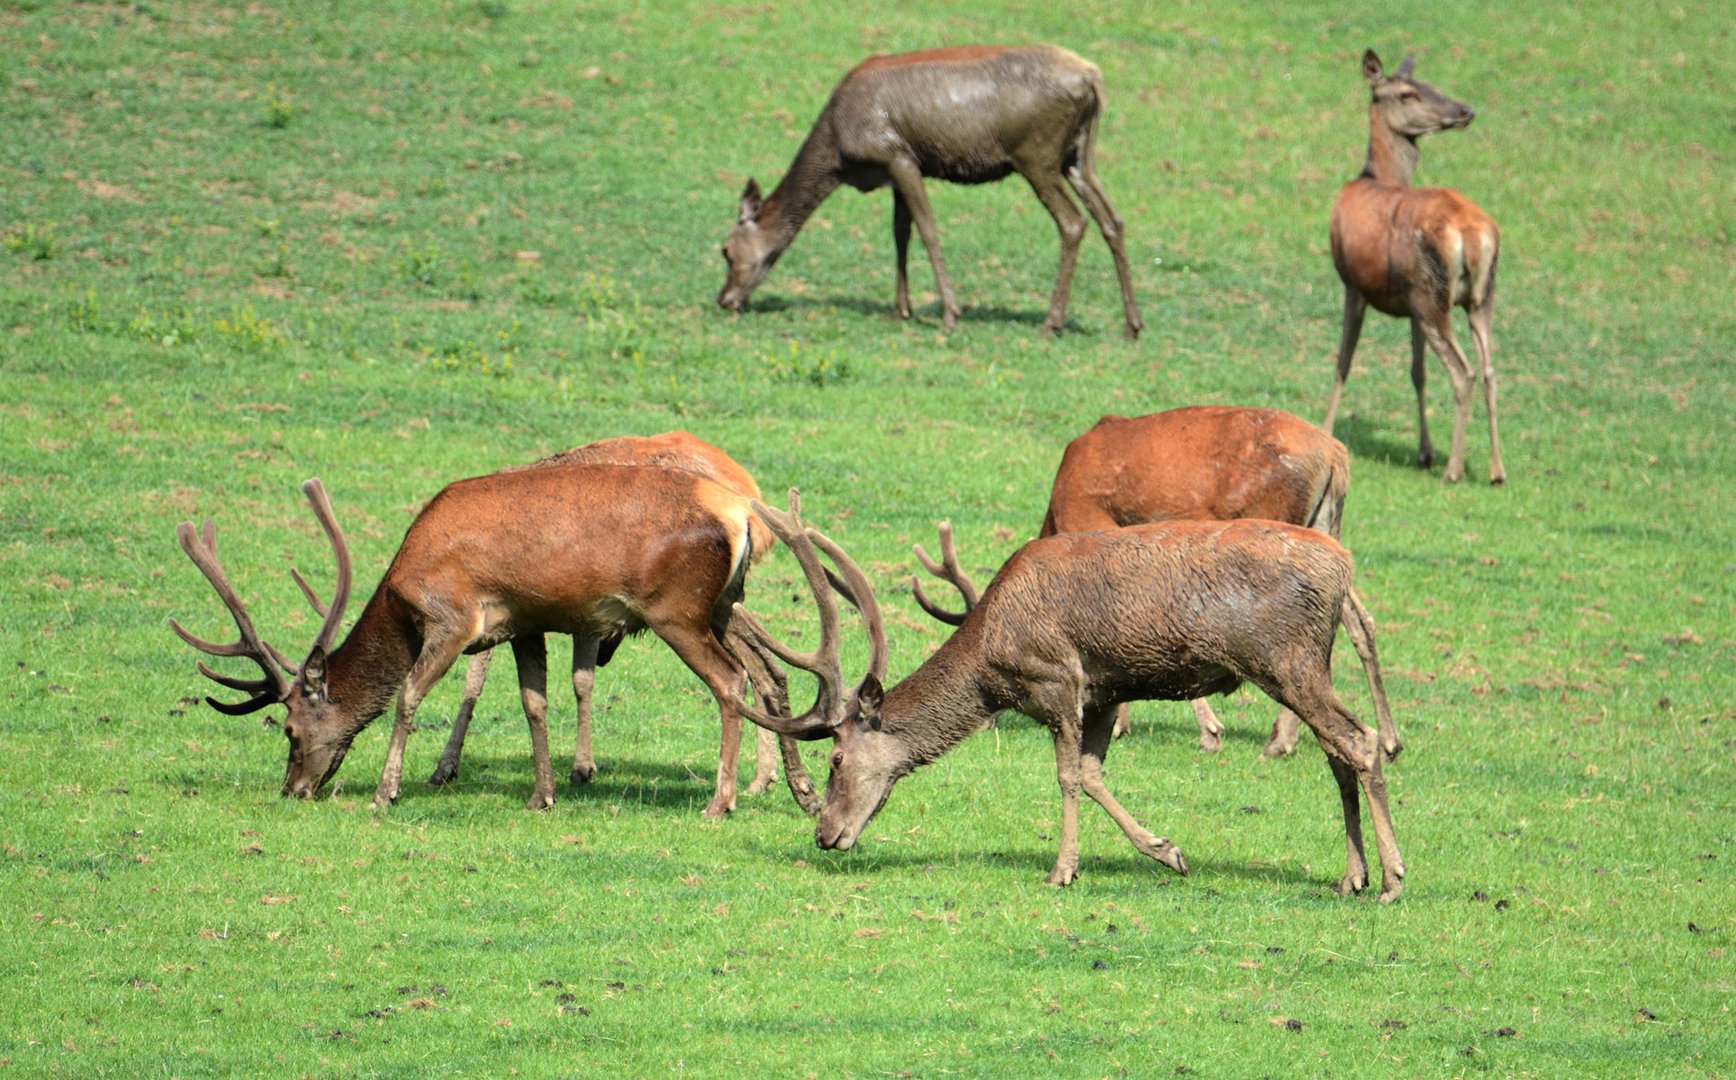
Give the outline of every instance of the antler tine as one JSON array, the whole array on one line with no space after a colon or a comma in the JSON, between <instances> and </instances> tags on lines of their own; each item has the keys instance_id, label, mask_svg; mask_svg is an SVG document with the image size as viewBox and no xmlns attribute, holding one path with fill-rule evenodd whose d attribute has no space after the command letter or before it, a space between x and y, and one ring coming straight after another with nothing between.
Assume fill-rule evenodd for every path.
<instances>
[{"instance_id":1,"label":"antler tine","mask_svg":"<svg viewBox=\"0 0 1736 1080\"><path fill-rule=\"evenodd\" d=\"M871 585L863 571L836 543L816 530L809 528L807 534L836 564L843 577L842 582L829 573L828 578L834 589L845 597L860 613L870 638L870 657L868 673L877 679L884 679L888 660L888 648L883 619Z\"/></svg>"},{"instance_id":2,"label":"antler tine","mask_svg":"<svg viewBox=\"0 0 1736 1080\"><path fill-rule=\"evenodd\" d=\"M316 595L298 570L293 567L289 571L293 580L309 603L322 618L328 614L328 606Z\"/></svg>"},{"instance_id":3,"label":"antler tine","mask_svg":"<svg viewBox=\"0 0 1736 1080\"><path fill-rule=\"evenodd\" d=\"M959 566L954 548L952 528L948 520L939 524L942 558L937 564L919 543L914 546L914 554L928 573L953 585L960 593L965 605L964 613L949 612L929 600L922 588L920 579L912 575L913 594L919 605L931 616L950 625L960 625L979 599L979 593Z\"/></svg>"},{"instance_id":4,"label":"antler tine","mask_svg":"<svg viewBox=\"0 0 1736 1080\"><path fill-rule=\"evenodd\" d=\"M739 602L733 608L746 632L780 660L813 674L820 684L815 704L800 717L772 716L735 701L742 714L767 729L799 739L824 738L839 717L844 699L842 670L838 656L839 630L837 611L827 573L800 518L800 493L790 488L790 510L783 514L755 500L750 505L798 560L816 603L820 619L820 642L812 653L802 653L776 640Z\"/></svg>"},{"instance_id":5,"label":"antler tine","mask_svg":"<svg viewBox=\"0 0 1736 1080\"><path fill-rule=\"evenodd\" d=\"M244 703L232 704L207 699L215 709L233 715L248 713L274 703L287 695L290 685L285 675L272 665L278 654L260 639L242 602L231 586L217 556L213 523L206 521L201 538L190 521L181 523L176 530L181 547L210 583L230 612L239 633L239 641L228 644L211 642L189 633L174 618L169 620L170 628L191 646L210 655L228 657L247 657L259 665L264 677L259 680L243 680L220 675L201 662L197 665L202 674L227 687L253 693L254 697Z\"/></svg>"},{"instance_id":6,"label":"antler tine","mask_svg":"<svg viewBox=\"0 0 1736 1080\"><path fill-rule=\"evenodd\" d=\"M337 578L331 603L323 607L300 576L292 570L292 574L305 595L325 619L316 637L314 647L326 651L330 651L344 614L352 581L351 564L347 544L338 526L328 497L319 479L311 478L303 483L302 488L332 547L337 565Z\"/></svg>"}]
</instances>

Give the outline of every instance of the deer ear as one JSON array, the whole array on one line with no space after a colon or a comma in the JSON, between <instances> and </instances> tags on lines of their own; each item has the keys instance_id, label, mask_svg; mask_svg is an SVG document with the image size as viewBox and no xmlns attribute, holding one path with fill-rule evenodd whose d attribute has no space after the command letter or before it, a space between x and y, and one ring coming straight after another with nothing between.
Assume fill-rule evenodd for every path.
<instances>
[{"instance_id":1,"label":"deer ear","mask_svg":"<svg viewBox=\"0 0 1736 1080\"><path fill-rule=\"evenodd\" d=\"M1379 84L1385 78L1383 65L1378 56L1372 49L1367 49L1362 59L1362 72L1365 79L1371 86Z\"/></svg>"},{"instance_id":2,"label":"deer ear","mask_svg":"<svg viewBox=\"0 0 1736 1080\"><path fill-rule=\"evenodd\" d=\"M870 672L864 679L855 696L856 712L856 722L859 727L877 731L881 729L881 710L884 698L884 690L878 678Z\"/></svg>"},{"instance_id":3,"label":"deer ear","mask_svg":"<svg viewBox=\"0 0 1736 1080\"><path fill-rule=\"evenodd\" d=\"M1405 57L1394 74L1397 78L1411 78L1415 65L1415 56L1412 54Z\"/></svg>"},{"instance_id":4,"label":"deer ear","mask_svg":"<svg viewBox=\"0 0 1736 1080\"><path fill-rule=\"evenodd\" d=\"M326 654L323 648L316 645L301 666L298 676L298 682L305 696L312 698L318 698L324 695L326 676Z\"/></svg>"},{"instance_id":5,"label":"deer ear","mask_svg":"<svg viewBox=\"0 0 1736 1080\"><path fill-rule=\"evenodd\" d=\"M757 219L763 204L760 188L755 179L750 178L747 182L740 200L738 211L738 219L743 222Z\"/></svg>"}]
</instances>

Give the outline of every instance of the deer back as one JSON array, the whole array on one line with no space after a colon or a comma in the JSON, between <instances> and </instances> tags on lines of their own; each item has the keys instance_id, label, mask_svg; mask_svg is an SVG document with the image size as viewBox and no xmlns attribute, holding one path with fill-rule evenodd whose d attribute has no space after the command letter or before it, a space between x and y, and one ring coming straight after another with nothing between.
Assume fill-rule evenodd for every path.
<instances>
[{"instance_id":1,"label":"deer back","mask_svg":"<svg viewBox=\"0 0 1736 1080\"><path fill-rule=\"evenodd\" d=\"M1107 531L1063 534L1031 541L1008 559L954 638L943 645L976 654L977 666L1014 698L1036 669L1075 664L1091 684L1093 700L1186 699L1227 691L1245 679L1265 688L1280 684L1286 665L1329 657L1340 606L1353 581L1352 558L1336 541L1318 531L1271 521L1238 520L1221 522L1171 521Z\"/></svg>"},{"instance_id":2,"label":"deer back","mask_svg":"<svg viewBox=\"0 0 1736 1080\"><path fill-rule=\"evenodd\" d=\"M558 464L503 472L452 483L432 499L411 526L379 589L424 618L470 618L478 623L473 638L496 642L524 632L564 632L606 637L671 620L709 620L737 596L752 549L750 500L701 476L678 470L602 464Z\"/></svg>"},{"instance_id":3,"label":"deer back","mask_svg":"<svg viewBox=\"0 0 1736 1080\"><path fill-rule=\"evenodd\" d=\"M1292 414L1274 409L1201 406L1176 409L1134 418L1108 415L1068 445L1052 486L1051 499L1041 535L1118 527L1165 520L1256 518L1317 527L1335 536L1348 480L1348 453L1340 442Z\"/></svg>"}]
</instances>

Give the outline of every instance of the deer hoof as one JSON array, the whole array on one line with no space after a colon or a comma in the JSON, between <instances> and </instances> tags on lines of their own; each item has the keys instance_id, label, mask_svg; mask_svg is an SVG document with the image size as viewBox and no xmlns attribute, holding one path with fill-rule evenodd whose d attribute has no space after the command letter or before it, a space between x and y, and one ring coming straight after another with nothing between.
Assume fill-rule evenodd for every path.
<instances>
[{"instance_id":1,"label":"deer hoof","mask_svg":"<svg viewBox=\"0 0 1736 1080\"><path fill-rule=\"evenodd\" d=\"M1222 750L1222 742L1219 733L1202 729L1199 736L1199 746L1202 752L1217 753Z\"/></svg>"},{"instance_id":2,"label":"deer hoof","mask_svg":"<svg viewBox=\"0 0 1736 1080\"><path fill-rule=\"evenodd\" d=\"M1046 877L1045 883L1056 888L1069 886L1077 877L1077 866L1063 866L1058 864Z\"/></svg>"},{"instance_id":3,"label":"deer hoof","mask_svg":"<svg viewBox=\"0 0 1736 1080\"><path fill-rule=\"evenodd\" d=\"M1382 754L1385 763L1390 763L1396 760L1400 755L1404 748L1402 742L1395 740L1389 744L1383 742L1382 747Z\"/></svg>"},{"instance_id":4,"label":"deer hoof","mask_svg":"<svg viewBox=\"0 0 1736 1080\"><path fill-rule=\"evenodd\" d=\"M435 787L445 786L457 779L458 769L456 765L441 762L427 781L428 786Z\"/></svg>"},{"instance_id":5,"label":"deer hoof","mask_svg":"<svg viewBox=\"0 0 1736 1080\"><path fill-rule=\"evenodd\" d=\"M1288 743L1280 739L1274 738L1268 740L1262 749L1262 755L1269 758L1276 758L1288 756L1294 752L1296 745L1293 741Z\"/></svg>"},{"instance_id":6,"label":"deer hoof","mask_svg":"<svg viewBox=\"0 0 1736 1080\"><path fill-rule=\"evenodd\" d=\"M1367 881L1366 872L1359 874L1347 873L1334 887L1335 892L1341 895L1353 895L1360 892L1366 887Z\"/></svg>"},{"instance_id":7,"label":"deer hoof","mask_svg":"<svg viewBox=\"0 0 1736 1080\"><path fill-rule=\"evenodd\" d=\"M575 785L589 783L594 777L597 770L594 762L585 764L576 764L572 767L569 778L571 783Z\"/></svg>"},{"instance_id":8,"label":"deer hoof","mask_svg":"<svg viewBox=\"0 0 1736 1080\"><path fill-rule=\"evenodd\" d=\"M775 777L771 776L762 776L754 779L745 789L745 795L755 796L763 793L771 787Z\"/></svg>"},{"instance_id":9,"label":"deer hoof","mask_svg":"<svg viewBox=\"0 0 1736 1080\"><path fill-rule=\"evenodd\" d=\"M1143 327L1143 323L1130 323L1126 325L1124 332L1125 339L1129 342L1136 342Z\"/></svg>"},{"instance_id":10,"label":"deer hoof","mask_svg":"<svg viewBox=\"0 0 1736 1080\"><path fill-rule=\"evenodd\" d=\"M1158 838L1146 853L1182 876L1187 876L1189 872L1188 863L1180 849L1166 839Z\"/></svg>"},{"instance_id":11,"label":"deer hoof","mask_svg":"<svg viewBox=\"0 0 1736 1080\"><path fill-rule=\"evenodd\" d=\"M1396 879L1385 883L1377 899L1383 903L1389 903L1397 899L1402 891L1402 882Z\"/></svg>"},{"instance_id":12,"label":"deer hoof","mask_svg":"<svg viewBox=\"0 0 1736 1080\"><path fill-rule=\"evenodd\" d=\"M555 802L553 793L534 792L525 805L527 811L539 812L551 808Z\"/></svg>"},{"instance_id":13,"label":"deer hoof","mask_svg":"<svg viewBox=\"0 0 1736 1080\"><path fill-rule=\"evenodd\" d=\"M721 820L736 808L733 799L725 800L720 797L714 798L702 812L702 816L710 820Z\"/></svg>"}]
</instances>

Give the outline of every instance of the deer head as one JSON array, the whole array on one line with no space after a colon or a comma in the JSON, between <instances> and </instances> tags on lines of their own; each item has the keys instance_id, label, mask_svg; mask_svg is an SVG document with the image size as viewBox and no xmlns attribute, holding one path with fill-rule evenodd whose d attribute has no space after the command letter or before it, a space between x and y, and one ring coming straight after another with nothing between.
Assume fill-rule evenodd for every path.
<instances>
[{"instance_id":1,"label":"deer head","mask_svg":"<svg viewBox=\"0 0 1736 1080\"><path fill-rule=\"evenodd\" d=\"M193 636L172 618L169 627L188 644L211 656L249 658L261 668L262 678L251 680L224 676L199 661L198 670L217 684L253 695L238 704L206 698L212 708L229 715L245 715L279 703L289 710L282 727L289 741L289 754L282 794L306 798L316 792L337 769L365 721L356 710L334 700L328 685L328 658L347 603L352 575L347 546L320 481L315 477L301 485L333 549L337 565L337 579L331 604L321 602L298 572L291 570L292 578L324 620L307 655L300 665L291 664L283 654L260 638L217 557L213 523L206 521L200 537L190 521L176 526L181 547L208 580L231 613L239 632L239 641L225 645Z\"/></svg>"},{"instance_id":2,"label":"deer head","mask_svg":"<svg viewBox=\"0 0 1736 1080\"><path fill-rule=\"evenodd\" d=\"M1469 106L1444 96L1430 85L1411 78L1416 58L1408 55L1398 68L1388 77L1378 56L1371 49L1366 51L1362 61L1362 72L1372 91L1372 102L1385 126L1393 133L1413 140L1422 135L1438 131L1465 128L1476 114Z\"/></svg>"},{"instance_id":3,"label":"deer head","mask_svg":"<svg viewBox=\"0 0 1736 1080\"><path fill-rule=\"evenodd\" d=\"M900 741L882 729L880 716L887 651L883 620L866 575L832 540L801 523L799 493L791 488L789 512L783 514L755 501L752 507L797 558L819 610L821 642L813 652L801 653L776 640L738 603L735 608L749 642L788 664L814 674L820 684L814 705L800 716L762 712L737 699L734 703L745 716L769 730L801 740L835 739L830 776L816 827L816 841L822 848L851 848L866 823L883 806L894 782L917 764ZM870 638L869 671L854 688L846 689L838 654L840 631L835 595L842 595L859 610ZM819 556L822 549L838 568L833 577Z\"/></svg>"},{"instance_id":4,"label":"deer head","mask_svg":"<svg viewBox=\"0 0 1736 1080\"><path fill-rule=\"evenodd\" d=\"M727 269L726 283L716 300L719 306L731 311L741 311L748 298L764 279L785 248L771 232L760 225L760 216L764 203L757 181L749 178L738 205L738 220L721 250Z\"/></svg>"}]
</instances>

